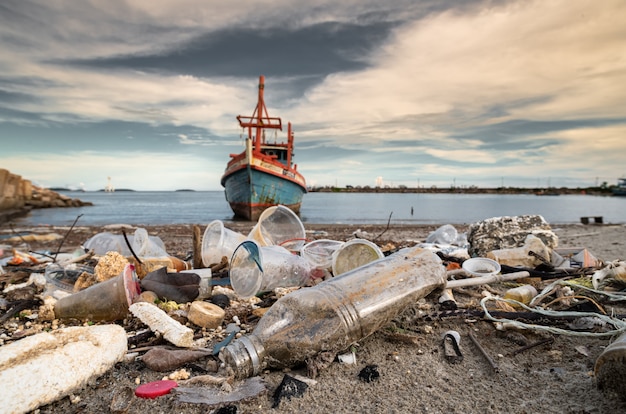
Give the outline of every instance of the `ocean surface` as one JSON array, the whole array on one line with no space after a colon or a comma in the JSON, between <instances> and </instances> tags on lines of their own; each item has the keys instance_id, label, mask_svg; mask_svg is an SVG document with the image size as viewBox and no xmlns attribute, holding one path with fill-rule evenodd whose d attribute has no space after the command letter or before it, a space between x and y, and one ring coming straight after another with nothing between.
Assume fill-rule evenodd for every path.
<instances>
[{"instance_id":1,"label":"ocean surface","mask_svg":"<svg viewBox=\"0 0 626 414\"><path fill-rule=\"evenodd\" d=\"M527 195L463 194L400 194L378 193L315 193L304 195L300 217L303 223L324 224L386 224L391 217L391 224L468 224L493 217L532 214L542 215L550 224L580 223L580 217L602 216L604 223L626 224L626 197L575 195L545 196ZM135 225L184 224L205 224L217 219L227 222L235 220L222 191L209 191L129 192L63 192L68 196L92 202L93 206L74 208L57 208L33 210L28 216L13 221L18 225L47 225L60 226L71 225L79 214L78 225L130 224Z\"/></svg>"}]
</instances>

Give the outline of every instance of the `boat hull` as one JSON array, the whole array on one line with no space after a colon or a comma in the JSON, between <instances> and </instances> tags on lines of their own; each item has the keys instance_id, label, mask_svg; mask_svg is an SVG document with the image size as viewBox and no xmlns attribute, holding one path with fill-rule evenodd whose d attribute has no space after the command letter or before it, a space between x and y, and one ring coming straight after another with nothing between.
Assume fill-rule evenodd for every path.
<instances>
[{"instance_id":1,"label":"boat hull","mask_svg":"<svg viewBox=\"0 0 626 414\"><path fill-rule=\"evenodd\" d=\"M269 207L277 205L283 205L293 210L296 214L299 213L303 196L306 192L306 188L292 180L278 176L273 173L258 169L251 165L229 172L228 169L221 180L225 190L226 199L234 213L238 217L253 221L257 221L262 212Z\"/></svg>"}]
</instances>

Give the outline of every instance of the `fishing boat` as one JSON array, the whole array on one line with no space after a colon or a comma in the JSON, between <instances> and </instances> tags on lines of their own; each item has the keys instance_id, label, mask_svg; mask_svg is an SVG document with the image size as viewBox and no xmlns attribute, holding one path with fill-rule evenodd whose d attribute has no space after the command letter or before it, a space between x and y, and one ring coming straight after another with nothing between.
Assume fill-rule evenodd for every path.
<instances>
[{"instance_id":1,"label":"fishing boat","mask_svg":"<svg viewBox=\"0 0 626 414\"><path fill-rule=\"evenodd\" d=\"M611 189L613 194L613 195L620 196L626 196L626 178L619 178L618 180L618 184Z\"/></svg>"},{"instance_id":2,"label":"fishing boat","mask_svg":"<svg viewBox=\"0 0 626 414\"><path fill-rule=\"evenodd\" d=\"M288 207L296 213L299 213L303 196L307 192L305 179L297 170L297 164L292 163L293 158L294 136L290 122L287 126L287 142L277 142L276 134L283 129L282 118L269 116L264 100L264 78L262 74L259 79L258 94L258 101L252 116L236 116L240 126L247 132L244 151L238 154L230 154L230 160L221 179L221 184L225 189L225 197L236 217L256 221L266 208L280 204ZM269 136L273 132L274 137Z\"/></svg>"}]
</instances>

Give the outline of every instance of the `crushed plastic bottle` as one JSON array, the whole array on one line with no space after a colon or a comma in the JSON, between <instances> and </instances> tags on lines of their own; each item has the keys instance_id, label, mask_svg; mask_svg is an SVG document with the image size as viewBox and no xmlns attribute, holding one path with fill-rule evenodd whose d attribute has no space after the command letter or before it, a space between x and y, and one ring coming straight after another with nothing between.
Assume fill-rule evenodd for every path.
<instances>
[{"instance_id":1,"label":"crushed plastic bottle","mask_svg":"<svg viewBox=\"0 0 626 414\"><path fill-rule=\"evenodd\" d=\"M243 336L223 349L220 354L222 361L233 370L236 378L244 378L256 375L266 368L283 368L293 366L324 351L341 351L353 343L371 334L386 324L403 310L438 287L443 287L446 282L446 271L440 259L430 251L415 247L402 250L385 258L360 267L312 287L295 291L279 299L263 316L251 334Z\"/></svg>"}]
</instances>

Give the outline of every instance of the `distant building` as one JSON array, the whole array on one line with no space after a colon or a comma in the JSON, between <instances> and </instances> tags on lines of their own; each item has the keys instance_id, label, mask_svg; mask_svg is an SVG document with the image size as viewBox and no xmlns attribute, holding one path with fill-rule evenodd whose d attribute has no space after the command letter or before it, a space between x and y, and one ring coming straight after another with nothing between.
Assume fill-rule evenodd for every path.
<instances>
[{"instance_id":1,"label":"distant building","mask_svg":"<svg viewBox=\"0 0 626 414\"><path fill-rule=\"evenodd\" d=\"M111 182L111 177L107 177L107 185L105 187L105 192L113 192L115 191L113 186Z\"/></svg>"}]
</instances>

